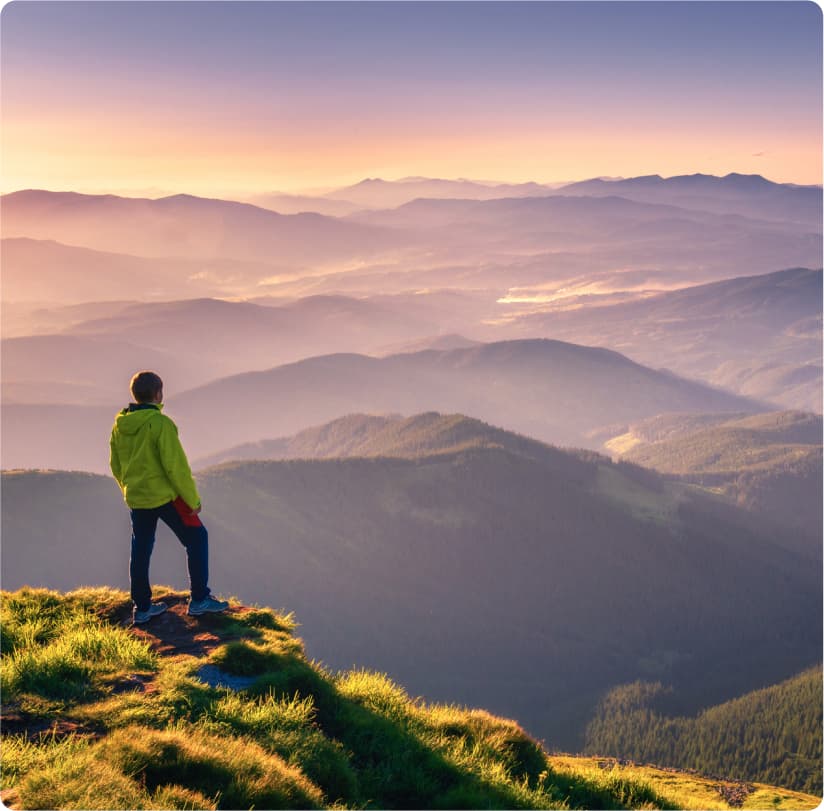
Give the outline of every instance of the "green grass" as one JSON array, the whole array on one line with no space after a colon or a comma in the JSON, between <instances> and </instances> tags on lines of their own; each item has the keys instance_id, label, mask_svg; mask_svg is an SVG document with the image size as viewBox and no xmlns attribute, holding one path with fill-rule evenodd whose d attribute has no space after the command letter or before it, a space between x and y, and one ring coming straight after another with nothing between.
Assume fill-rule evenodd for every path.
<instances>
[{"instance_id":1,"label":"green grass","mask_svg":"<svg viewBox=\"0 0 824 811\"><path fill-rule=\"evenodd\" d=\"M65 699L80 696L98 687L102 676L122 671L150 671L155 669L156 661L147 644L137 639L125 629L105 624L90 609L88 595L76 595L74 600L62 602L53 591L27 589L2 600L2 641L3 665L0 677L0 688L7 699L29 692L47 698Z\"/></svg>"},{"instance_id":2,"label":"green grass","mask_svg":"<svg viewBox=\"0 0 824 811\"><path fill-rule=\"evenodd\" d=\"M559 765L517 724L484 711L415 701L386 675L360 670L334 674L306 659L292 619L264 609L240 610L210 620L210 630L224 642L206 658L182 654L154 656L136 636L116 623L129 604L126 594L88 590L65 595L30 589L3 595L3 702L31 715L39 724L59 722L77 732L6 736L2 753L3 800L13 808L190 808L680 808L655 779ZM249 688L239 691L212 687L197 675L204 663L255 679ZM139 672L150 685L142 691L114 689L119 678Z\"/></svg>"},{"instance_id":3,"label":"green grass","mask_svg":"<svg viewBox=\"0 0 824 811\"><path fill-rule=\"evenodd\" d=\"M549 758L553 769L576 785L582 779L607 788L625 781L628 786L646 786L654 789L672 808L711 811L731 808L718 791L725 783L715 778L706 778L697 774L632 763L620 764L610 759L560 755ZM820 803L820 797L754 783L742 807L748 809L784 809L796 811L817 808ZM644 807L639 796L634 807Z\"/></svg>"}]
</instances>

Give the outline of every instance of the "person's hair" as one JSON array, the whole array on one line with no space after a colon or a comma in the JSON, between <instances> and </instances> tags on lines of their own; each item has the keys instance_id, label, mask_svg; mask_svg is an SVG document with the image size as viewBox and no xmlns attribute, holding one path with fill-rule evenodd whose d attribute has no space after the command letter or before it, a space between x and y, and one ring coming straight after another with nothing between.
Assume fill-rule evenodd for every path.
<instances>
[{"instance_id":1,"label":"person's hair","mask_svg":"<svg viewBox=\"0 0 824 811\"><path fill-rule=\"evenodd\" d=\"M132 377L130 385L130 390L134 399L138 404L152 402L163 388L163 383L160 377L156 373L149 371L142 371L137 373Z\"/></svg>"}]
</instances>

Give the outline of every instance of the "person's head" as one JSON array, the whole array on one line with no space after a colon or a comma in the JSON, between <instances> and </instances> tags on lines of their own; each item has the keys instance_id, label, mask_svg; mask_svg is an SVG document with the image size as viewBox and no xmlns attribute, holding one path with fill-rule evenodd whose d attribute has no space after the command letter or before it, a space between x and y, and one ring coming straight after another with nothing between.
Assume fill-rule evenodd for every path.
<instances>
[{"instance_id":1,"label":"person's head","mask_svg":"<svg viewBox=\"0 0 824 811\"><path fill-rule=\"evenodd\" d=\"M135 374L131 380L130 386L130 390L135 402L139 404L154 403L161 403L163 394L163 383L160 377L156 373L149 371L142 371Z\"/></svg>"}]
</instances>

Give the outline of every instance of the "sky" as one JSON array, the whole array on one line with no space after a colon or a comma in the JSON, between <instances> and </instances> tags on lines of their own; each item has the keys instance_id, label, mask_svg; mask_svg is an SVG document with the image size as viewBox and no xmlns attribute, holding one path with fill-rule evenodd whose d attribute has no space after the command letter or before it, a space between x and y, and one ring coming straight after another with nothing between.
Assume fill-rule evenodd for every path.
<instances>
[{"instance_id":1,"label":"sky","mask_svg":"<svg viewBox=\"0 0 824 811\"><path fill-rule=\"evenodd\" d=\"M329 189L372 177L424 176L518 182L560 182L600 176L754 173L781 182L816 184L822 182L822 11L813 2L252 2L15 2L5 5L0 16L0 184L3 192L27 188L158 195L177 192L212 195Z\"/></svg>"}]
</instances>

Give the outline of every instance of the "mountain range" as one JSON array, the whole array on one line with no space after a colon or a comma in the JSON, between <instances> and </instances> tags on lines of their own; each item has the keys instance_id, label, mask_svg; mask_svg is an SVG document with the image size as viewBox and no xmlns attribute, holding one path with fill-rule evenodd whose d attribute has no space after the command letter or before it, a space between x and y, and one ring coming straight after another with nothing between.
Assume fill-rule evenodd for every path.
<instances>
[{"instance_id":1,"label":"mountain range","mask_svg":"<svg viewBox=\"0 0 824 811\"><path fill-rule=\"evenodd\" d=\"M660 415L632 425L629 431L606 442L605 447L621 459L663 473L669 481L698 485L755 514L763 525L771 528L774 543L806 556L816 553L822 533L821 495L822 489L822 425L820 416L791 411L756 415L698 414ZM461 415L443 415L434 412L408 417L355 414L303 431L291 437L247 443L193 461L197 469L223 463L253 460L318 459L353 457L410 457L480 448L497 448L539 459L548 452L545 444Z\"/></svg>"},{"instance_id":2,"label":"mountain range","mask_svg":"<svg viewBox=\"0 0 824 811\"><path fill-rule=\"evenodd\" d=\"M334 217L313 213L285 214L244 203L179 195L154 200L29 190L3 195L2 236L8 238L59 242L75 247L166 261L195 260L207 263L201 281L228 294L234 277L235 294L248 294L249 262L276 266L276 270L258 278L274 280L268 292L278 292L277 283L307 274L417 271L492 262L512 266L529 256L549 255L543 269L543 282L569 279L582 262L589 272L630 268L658 273L678 271L684 284L791 266L817 266L821 256L820 201L814 202L815 189L796 189L763 182L777 194L805 194L810 214L789 219L768 219L613 196L561 193L532 184L511 187L470 184L476 193L492 193L492 199L442 198L442 194L466 184L436 181L434 198L415 198L398 207ZM32 263L25 255L34 246L17 245L18 263ZM389 185L409 192L419 182ZM719 179L719 200L729 182ZM528 283L511 275L510 284Z\"/></svg>"},{"instance_id":3,"label":"mountain range","mask_svg":"<svg viewBox=\"0 0 824 811\"><path fill-rule=\"evenodd\" d=\"M234 376L181 394L175 401L175 409L195 435L205 436L207 424L217 409L233 414L233 424L226 427L221 437L230 444L292 433L348 413L413 413L423 410L458 412L499 424L541 440L568 445L587 444L586 432L629 415L649 416L667 411L764 410L759 404L636 364L615 352L554 341L540 340L490 343L468 348L404 353L381 358L340 354L312 358L266 371ZM219 449L210 439L208 452Z\"/></svg>"},{"instance_id":4,"label":"mountain range","mask_svg":"<svg viewBox=\"0 0 824 811\"><path fill-rule=\"evenodd\" d=\"M21 238L2 238L0 250L4 271L4 308L12 303L33 305L31 309L123 300L157 301L214 296L234 296L241 292L259 292L259 281L293 274L294 267L278 255L266 257L265 261L244 261L236 259L191 259L149 257L69 245L52 240ZM31 322L28 334L32 334Z\"/></svg>"},{"instance_id":5,"label":"mountain range","mask_svg":"<svg viewBox=\"0 0 824 811\"><path fill-rule=\"evenodd\" d=\"M227 730L275 748L255 769L306 768L304 805L399 805L424 796L428 807L541 805L666 806L677 802L630 784L607 757L593 760L586 780L560 778L531 735L553 748L626 758L652 751L672 765L718 770L718 774L820 791L819 695L807 690L822 651L822 270L822 190L735 175L595 179L575 184L513 184L424 178L374 179L315 196L271 194L240 202L179 195L150 199L27 190L2 196L2 580L4 588L104 586L66 596L27 590L3 594L3 722L31 737L54 722L49 752L66 760L80 784L111 754L142 745L192 754L197 734L223 769ZM281 615L232 604L252 625L226 620L238 634L207 666L262 680L254 697L216 693L178 658L152 671L97 673L88 623L60 630L53 620L94 595L125 619L128 578L129 514L108 469L108 434L133 372L152 367L165 380L166 405L195 469L209 533L212 589L283 609ZM10 761L24 802L40 808L77 804L70 793L40 794L46 747L17 736ZM166 622L186 624L184 553L163 526L152 563L154 581L172 581ZM112 779L142 806L206 805L200 782L144 786L125 765ZM753 804L750 786L718 779L707 806ZM90 672L90 706L59 705ZM237 807L283 805L266 793ZM675 762L674 738L699 759ZM50 668L68 649L73 657L55 679ZM207 634L184 641L187 648L219 642ZM291 638L295 610L306 646ZM518 719L519 727L463 705ZM277 761L289 739L289 766ZM761 710L781 707L773 724Z\"/></svg>"},{"instance_id":6,"label":"mountain range","mask_svg":"<svg viewBox=\"0 0 824 811\"><path fill-rule=\"evenodd\" d=\"M545 185L532 182L518 184L496 183L484 183L468 180L450 180L427 178L407 178L395 181L389 181L378 178L367 178L356 184L327 193L324 197L327 200L344 201L354 203L363 208L394 208L419 198L445 198L482 200L509 197L522 197L545 196L551 193L555 185Z\"/></svg>"},{"instance_id":7,"label":"mountain range","mask_svg":"<svg viewBox=\"0 0 824 811\"><path fill-rule=\"evenodd\" d=\"M640 362L669 369L748 396L766 400L792 408L821 412L822 367L821 336L822 271L797 268L767 274L736 278L659 294L635 301L594 308L579 308L527 315L516 320L511 331L615 348Z\"/></svg>"},{"instance_id":8,"label":"mountain range","mask_svg":"<svg viewBox=\"0 0 824 811\"><path fill-rule=\"evenodd\" d=\"M615 180L592 179L563 186L557 193L596 196L620 196L647 203L663 203L719 213L735 213L750 217L801 222L814 228L820 228L822 217L822 186L803 186L774 183L759 175L744 175L732 173L722 177L703 174L684 175L666 178L657 175Z\"/></svg>"},{"instance_id":9,"label":"mountain range","mask_svg":"<svg viewBox=\"0 0 824 811\"><path fill-rule=\"evenodd\" d=\"M283 213L310 211L340 215L348 208L374 209L395 208L419 198L481 200L526 197L544 197L555 194L574 196L618 196L641 202L671 205L723 214L731 213L759 219L802 222L813 227L820 227L822 210L822 191L820 186L802 186L772 182L761 176L732 173L722 177L698 173L664 178L658 175L629 178L595 178L572 183L508 183L414 177L391 181L379 178L366 178L358 183L323 194L298 196L275 193L254 198Z\"/></svg>"},{"instance_id":10,"label":"mountain range","mask_svg":"<svg viewBox=\"0 0 824 811\"><path fill-rule=\"evenodd\" d=\"M479 426L424 415L384 442L386 448L409 448L407 456L227 463L201 472L198 477L210 539L213 587L298 611L310 654L336 668L357 664L384 671L431 700L478 704L515 718L552 746L574 750L602 692L616 685L653 676L677 686L691 712L787 677L816 662L820 652L820 549L789 551L748 513L648 471L584 452L571 453ZM27 583L65 589L81 583L125 586L129 527L118 489L110 477L64 472L4 473L2 582L10 589ZM163 530L152 562L155 579L179 581L186 575L178 546Z\"/></svg>"},{"instance_id":11,"label":"mountain range","mask_svg":"<svg viewBox=\"0 0 824 811\"><path fill-rule=\"evenodd\" d=\"M378 254L398 244L398 236L381 230L312 213L285 215L245 203L196 197L182 194L156 200L33 190L26 190L4 195L2 199L2 236L55 241L75 246L145 257L211 260L229 258L244 261L266 261L274 256L278 263L291 264L295 269L316 263L353 261Z\"/></svg>"},{"instance_id":12,"label":"mountain range","mask_svg":"<svg viewBox=\"0 0 824 811\"><path fill-rule=\"evenodd\" d=\"M732 214L721 214L654 203L644 203L616 196L553 196L492 199L483 201L456 199L418 199L395 209L361 212L348 216L345 221L415 233L418 240L435 246L443 256L458 255L478 261L489 257L491 252L513 255L551 251L608 255L615 267L677 267L686 272L715 279L729 276L731 267L763 272L791 265L814 265L821 255L821 233L812 225L755 220Z\"/></svg>"},{"instance_id":13,"label":"mountain range","mask_svg":"<svg viewBox=\"0 0 824 811\"><path fill-rule=\"evenodd\" d=\"M70 378L102 390L106 404L123 388L131 369L154 367L179 390L228 375L270 367L333 351L379 352L388 342L403 343L437 331L437 324L422 307L418 312L408 312L391 302L335 296L317 296L271 306L215 299L188 299L180 301L112 304L104 314L97 311L94 317L71 324L55 334L5 339L2 344L5 385L18 387L25 381L33 394L19 402L54 402L56 384ZM119 380L102 372L110 368L119 370ZM85 402L102 402L99 396Z\"/></svg>"},{"instance_id":14,"label":"mountain range","mask_svg":"<svg viewBox=\"0 0 824 811\"><path fill-rule=\"evenodd\" d=\"M632 422L664 412L764 411L764 405L639 365L613 351L545 340L492 343L469 348L403 353L380 358L353 354L322 355L260 372L235 375L176 394L173 380L168 380L168 411L179 423L191 457L207 455L238 444L287 435L349 413L414 413L426 410L457 412L503 425L538 439L566 445L599 445L588 438L589 433L616 422ZM106 441L114 412L95 407L11 404L3 407L3 468L36 467L108 471ZM67 442L63 419L71 413L72 439ZM124 365L123 391L131 373ZM218 419L221 431L213 430Z\"/></svg>"}]
</instances>

